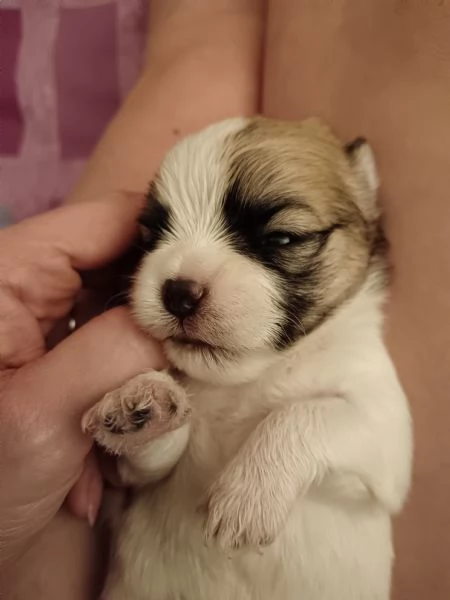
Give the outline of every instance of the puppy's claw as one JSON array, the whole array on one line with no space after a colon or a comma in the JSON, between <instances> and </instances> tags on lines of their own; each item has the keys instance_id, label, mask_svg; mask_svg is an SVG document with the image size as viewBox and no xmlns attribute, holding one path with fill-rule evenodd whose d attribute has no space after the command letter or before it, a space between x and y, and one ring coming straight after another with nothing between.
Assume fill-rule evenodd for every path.
<instances>
[{"instance_id":1,"label":"puppy's claw","mask_svg":"<svg viewBox=\"0 0 450 600\"><path fill-rule=\"evenodd\" d=\"M105 449L114 454L132 453L153 439L178 428L186 423L190 413L190 409L185 392L172 377L166 373L158 372L151 372L134 377L120 388L109 393L83 416L82 423L83 430L89 434Z\"/></svg>"},{"instance_id":2,"label":"puppy's claw","mask_svg":"<svg viewBox=\"0 0 450 600\"><path fill-rule=\"evenodd\" d=\"M207 515L204 527L205 540L209 542L214 540L219 547L225 550L236 550L246 546L254 549L261 555L262 548L273 543L284 521L286 513L271 501L270 497L266 497L263 490L259 490L256 486L248 485L248 480L239 485L239 472L224 475L211 488L207 505Z\"/></svg>"}]
</instances>

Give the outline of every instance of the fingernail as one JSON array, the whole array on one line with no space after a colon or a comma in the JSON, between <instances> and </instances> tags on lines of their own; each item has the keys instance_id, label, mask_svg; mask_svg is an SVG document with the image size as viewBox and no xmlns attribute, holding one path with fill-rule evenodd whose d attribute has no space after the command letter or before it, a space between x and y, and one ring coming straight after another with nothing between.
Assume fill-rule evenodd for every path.
<instances>
[{"instance_id":1,"label":"fingernail","mask_svg":"<svg viewBox=\"0 0 450 600\"><path fill-rule=\"evenodd\" d=\"M87 513L87 519L90 527L93 528L95 525L97 518L98 510L95 504L91 502L88 506Z\"/></svg>"}]
</instances>

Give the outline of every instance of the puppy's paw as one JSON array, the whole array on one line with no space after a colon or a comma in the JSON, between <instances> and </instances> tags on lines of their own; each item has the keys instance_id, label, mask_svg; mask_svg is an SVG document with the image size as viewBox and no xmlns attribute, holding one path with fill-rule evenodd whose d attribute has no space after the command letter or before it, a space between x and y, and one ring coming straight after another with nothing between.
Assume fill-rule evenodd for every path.
<instances>
[{"instance_id":1,"label":"puppy's paw","mask_svg":"<svg viewBox=\"0 0 450 600\"><path fill-rule=\"evenodd\" d=\"M136 376L121 387L109 393L83 416L82 423L83 430L89 434L104 448L114 454L131 454L141 448L151 440L165 433L177 429L186 423L190 413L190 409L185 391L171 376L166 373L154 371Z\"/></svg>"},{"instance_id":2,"label":"puppy's paw","mask_svg":"<svg viewBox=\"0 0 450 600\"><path fill-rule=\"evenodd\" d=\"M220 547L224 549L236 549L246 546L259 548L273 543L285 520L285 514L267 492L250 479L244 477L242 472L230 469L223 474L211 488L204 509L207 513L204 529L205 538L208 543L215 539Z\"/></svg>"}]
</instances>

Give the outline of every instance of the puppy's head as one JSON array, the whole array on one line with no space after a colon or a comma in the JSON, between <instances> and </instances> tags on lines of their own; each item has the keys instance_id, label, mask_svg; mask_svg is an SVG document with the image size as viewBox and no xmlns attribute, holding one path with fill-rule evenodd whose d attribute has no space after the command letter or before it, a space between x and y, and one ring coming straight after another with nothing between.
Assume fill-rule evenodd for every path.
<instances>
[{"instance_id":1,"label":"puppy's head","mask_svg":"<svg viewBox=\"0 0 450 600\"><path fill-rule=\"evenodd\" d=\"M310 333L341 305L354 294L366 277L376 238L378 219L376 196L377 181L375 165L369 146L362 139L344 147L323 124L316 120L294 123L257 118L227 120L185 139L170 151L151 187L141 224L148 251L137 275L132 297L135 314L141 325L164 343L167 355L176 367L195 378L222 383L239 383L254 378L282 352Z\"/></svg>"}]
</instances>

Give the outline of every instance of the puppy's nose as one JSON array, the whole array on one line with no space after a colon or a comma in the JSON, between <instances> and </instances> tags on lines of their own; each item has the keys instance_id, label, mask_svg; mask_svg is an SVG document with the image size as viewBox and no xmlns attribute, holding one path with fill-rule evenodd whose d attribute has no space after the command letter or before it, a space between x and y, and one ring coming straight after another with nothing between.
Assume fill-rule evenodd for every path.
<instances>
[{"instance_id":1,"label":"puppy's nose","mask_svg":"<svg viewBox=\"0 0 450 600\"><path fill-rule=\"evenodd\" d=\"M194 314L197 309L199 304L205 293L204 287L194 281L183 279L171 279L166 280L162 288L162 297L163 303L168 312L179 318L185 318Z\"/></svg>"}]
</instances>

